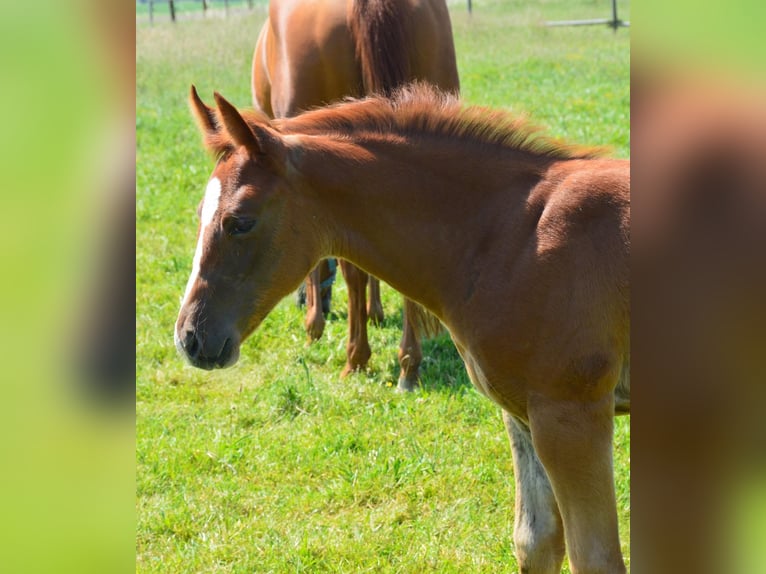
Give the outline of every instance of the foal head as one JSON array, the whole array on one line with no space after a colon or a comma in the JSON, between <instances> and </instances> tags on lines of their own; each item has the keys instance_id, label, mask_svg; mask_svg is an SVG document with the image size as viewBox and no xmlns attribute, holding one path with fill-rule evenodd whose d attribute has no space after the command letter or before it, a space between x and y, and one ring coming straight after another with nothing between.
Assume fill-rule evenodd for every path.
<instances>
[{"instance_id":1,"label":"foal head","mask_svg":"<svg viewBox=\"0 0 766 574\"><path fill-rule=\"evenodd\" d=\"M239 357L239 346L287 292L297 287L318 256L314 257L308 230L310 226L297 224L295 218L300 211L285 177L287 150L279 134L270 128L266 120L259 124L248 123L232 105L216 93L217 110L207 107L192 88L190 99L192 111L204 136L206 146L219 157L198 210L199 224L197 243L191 275L188 281L175 327L175 342L178 350L192 365L206 369L221 368L233 365Z\"/></svg>"}]
</instances>

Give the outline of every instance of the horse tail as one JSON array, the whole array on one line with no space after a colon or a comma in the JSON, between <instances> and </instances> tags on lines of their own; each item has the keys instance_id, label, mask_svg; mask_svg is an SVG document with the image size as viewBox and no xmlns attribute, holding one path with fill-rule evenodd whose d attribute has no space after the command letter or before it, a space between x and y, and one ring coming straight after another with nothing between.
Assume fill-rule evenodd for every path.
<instances>
[{"instance_id":1,"label":"horse tail","mask_svg":"<svg viewBox=\"0 0 766 574\"><path fill-rule=\"evenodd\" d=\"M443 325L439 319L419 304L404 297L405 311L405 315L414 331L419 337L432 338L440 334L445 330Z\"/></svg>"},{"instance_id":2,"label":"horse tail","mask_svg":"<svg viewBox=\"0 0 766 574\"><path fill-rule=\"evenodd\" d=\"M411 45L407 29L406 15L402 12L401 3L394 0L356 0L353 4L351 27L356 46L356 55L361 67L365 94L373 93L388 96L397 88L411 80L411 73L409 56Z\"/></svg>"},{"instance_id":3,"label":"horse tail","mask_svg":"<svg viewBox=\"0 0 766 574\"><path fill-rule=\"evenodd\" d=\"M408 16L402 10L403 2L395 0L354 0L351 21L351 30L354 37L356 54L362 73L364 93L391 96L396 89L413 80L409 55L413 47L408 26ZM408 299L404 298L406 316L418 337L434 337L445 330L439 319L418 304Z\"/></svg>"}]
</instances>

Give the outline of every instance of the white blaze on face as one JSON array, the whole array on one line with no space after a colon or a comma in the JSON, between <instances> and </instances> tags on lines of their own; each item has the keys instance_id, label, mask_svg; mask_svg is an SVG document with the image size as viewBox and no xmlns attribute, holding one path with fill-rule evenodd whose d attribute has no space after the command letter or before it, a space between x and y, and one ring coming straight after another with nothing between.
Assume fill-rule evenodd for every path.
<instances>
[{"instance_id":1,"label":"white blaze on face","mask_svg":"<svg viewBox=\"0 0 766 574\"><path fill-rule=\"evenodd\" d=\"M221 191L221 182L216 176L208 182L201 212L200 230L191 272L181 304L183 308L199 275L201 259L205 244L207 227L213 219L218 208Z\"/></svg>"}]
</instances>

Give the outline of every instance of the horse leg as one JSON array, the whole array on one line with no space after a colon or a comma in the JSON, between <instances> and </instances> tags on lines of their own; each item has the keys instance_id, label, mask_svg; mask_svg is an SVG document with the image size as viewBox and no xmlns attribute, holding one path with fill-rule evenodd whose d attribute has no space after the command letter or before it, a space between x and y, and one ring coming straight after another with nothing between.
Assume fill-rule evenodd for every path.
<instances>
[{"instance_id":1,"label":"horse leg","mask_svg":"<svg viewBox=\"0 0 766 574\"><path fill-rule=\"evenodd\" d=\"M412 313L411 308L416 304L408 299L404 298L404 305L403 330L398 356L399 363L401 368L397 387L399 391L412 391L418 384L419 374L419 370L422 360L422 351L420 338L414 328L411 319Z\"/></svg>"},{"instance_id":2,"label":"horse leg","mask_svg":"<svg viewBox=\"0 0 766 574\"><path fill-rule=\"evenodd\" d=\"M561 516L547 475L534 449L529 428L523 423L503 410L503 418L510 440L513 457L515 488L514 545L521 574L559 574L565 551L564 536Z\"/></svg>"},{"instance_id":3,"label":"horse leg","mask_svg":"<svg viewBox=\"0 0 766 574\"><path fill-rule=\"evenodd\" d=\"M346 282L348 291L348 314L349 336L347 347L347 363L342 372L341 376L345 376L354 371L363 370L366 366L371 354L367 336L366 290L368 274L347 261L341 260L340 263L342 272Z\"/></svg>"},{"instance_id":4,"label":"horse leg","mask_svg":"<svg viewBox=\"0 0 766 574\"><path fill-rule=\"evenodd\" d=\"M323 332L325 324L325 320L321 305L321 289L320 264L312 270L306 279L306 305L307 309L304 324L308 337L309 343L319 339Z\"/></svg>"},{"instance_id":5,"label":"horse leg","mask_svg":"<svg viewBox=\"0 0 766 574\"><path fill-rule=\"evenodd\" d=\"M532 442L539 458L547 473L562 517L569 561L573 574L622 574L626 571L620 548L612 463L612 445L614 402L613 394L609 393L598 400L588 401L549 399L538 394L529 397L528 412Z\"/></svg>"},{"instance_id":6,"label":"horse leg","mask_svg":"<svg viewBox=\"0 0 766 574\"><path fill-rule=\"evenodd\" d=\"M381 299L380 290L380 283L378 279L370 275L368 280L369 290L369 298L367 306L367 313L369 321L374 325L379 326L383 323L384 315Z\"/></svg>"},{"instance_id":7,"label":"horse leg","mask_svg":"<svg viewBox=\"0 0 766 574\"><path fill-rule=\"evenodd\" d=\"M321 305L324 316L327 317L331 311L332 295L332 290L336 272L336 263L334 259L324 259L319 263L320 270L320 281Z\"/></svg>"}]
</instances>

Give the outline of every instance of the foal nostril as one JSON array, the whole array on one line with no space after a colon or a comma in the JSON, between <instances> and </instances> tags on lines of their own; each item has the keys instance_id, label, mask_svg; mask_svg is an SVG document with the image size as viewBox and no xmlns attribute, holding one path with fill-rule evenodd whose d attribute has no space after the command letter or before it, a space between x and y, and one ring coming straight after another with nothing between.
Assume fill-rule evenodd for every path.
<instances>
[{"instance_id":1,"label":"foal nostril","mask_svg":"<svg viewBox=\"0 0 766 574\"><path fill-rule=\"evenodd\" d=\"M228 361L231 355L232 349L231 340L230 338L226 338L219 352L217 357L216 362L219 367L224 367Z\"/></svg>"},{"instance_id":2,"label":"foal nostril","mask_svg":"<svg viewBox=\"0 0 766 574\"><path fill-rule=\"evenodd\" d=\"M198 356L200 349L200 344L195 331L188 330L190 331L186 331L183 342L183 346L187 354L191 358L195 358Z\"/></svg>"}]
</instances>

